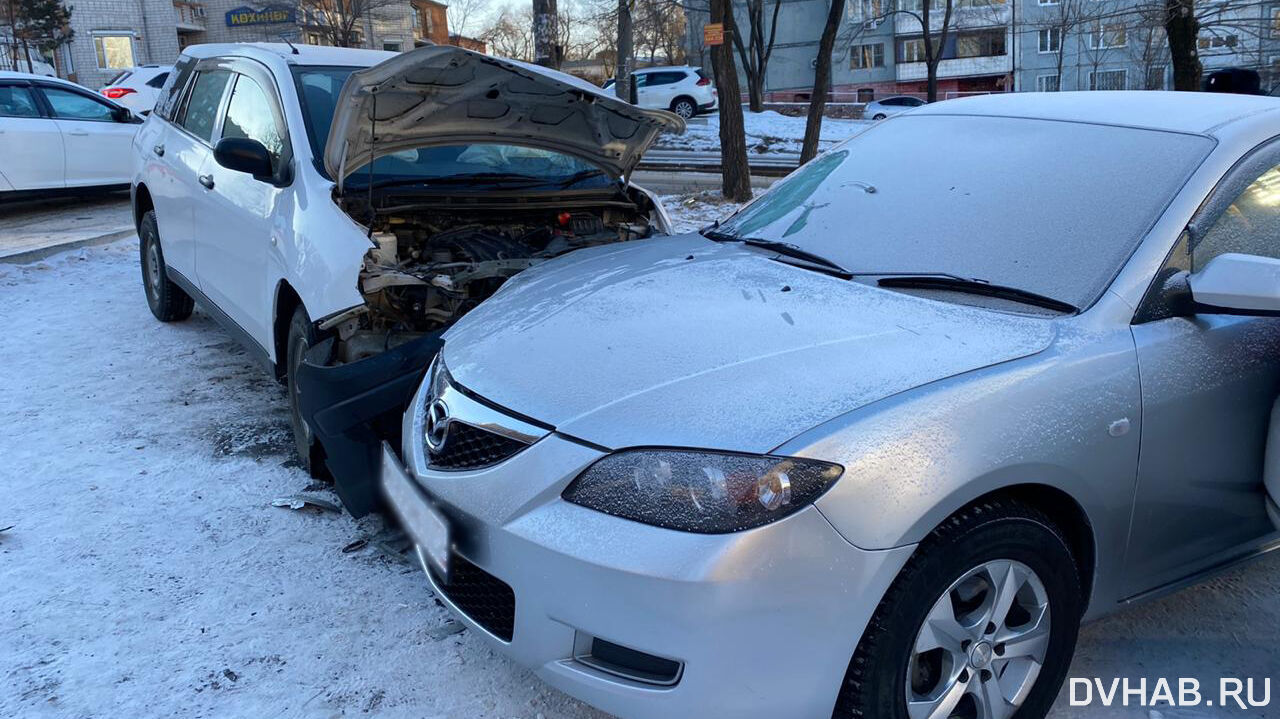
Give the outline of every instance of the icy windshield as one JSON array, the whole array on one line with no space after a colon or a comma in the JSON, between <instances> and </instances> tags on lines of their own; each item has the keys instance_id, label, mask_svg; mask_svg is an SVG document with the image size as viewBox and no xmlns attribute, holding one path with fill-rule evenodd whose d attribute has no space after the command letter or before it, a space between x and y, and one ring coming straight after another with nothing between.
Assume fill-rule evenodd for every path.
<instances>
[{"instance_id":1,"label":"icy windshield","mask_svg":"<svg viewBox=\"0 0 1280 719\"><path fill-rule=\"evenodd\" d=\"M393 153L374 160L371 173L367 165L354 171L344 183L349 187L366 187L371 178L375 185L429 183L433 180L475 178L478 183L512 181L559 187L587 188L609 186L612 180L596 167L571 156L547 150L504 144L487 143L426 147ZM314 158L322 157L335 111L336 98L349 75L360 67L299 67L294 69Z\"/></svg>"},{"instance_id":2,"label":"icy windshield","mask_svg":"<svg viewBox=\"0 0 1280 719\"><path fill-rule=\"evenodd\" d=\"M1113 279L1134 248L1214 144L1207 137L1100 125L996 117L907 115L879 124L807 164L720 225L718 231L728 236L785 242L830 260L852 273L919 274L944 273L1018 288L1087 308Z\"/></svg>"}]
</instances>

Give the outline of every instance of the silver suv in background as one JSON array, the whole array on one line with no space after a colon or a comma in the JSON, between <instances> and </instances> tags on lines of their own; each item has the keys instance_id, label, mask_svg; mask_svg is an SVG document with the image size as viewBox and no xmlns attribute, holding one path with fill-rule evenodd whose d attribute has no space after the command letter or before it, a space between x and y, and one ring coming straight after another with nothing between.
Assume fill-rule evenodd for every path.
<instances>
[{"instance_id":1,"label":"silver suv in background","mask_svg":"<svg viewBox=\"0 0 1280 719\"><path fill-rule=\"evenodd\" d=\"M636 86L635 104L644 108L669 110L683 118L691 118L700 113L715 111L717 107L717 92L708 73L700 69L687 66L661 66L638 69L633 72ZM604 82L604 89L612 90L614 80Z\"/></svg>"}]
</instances>

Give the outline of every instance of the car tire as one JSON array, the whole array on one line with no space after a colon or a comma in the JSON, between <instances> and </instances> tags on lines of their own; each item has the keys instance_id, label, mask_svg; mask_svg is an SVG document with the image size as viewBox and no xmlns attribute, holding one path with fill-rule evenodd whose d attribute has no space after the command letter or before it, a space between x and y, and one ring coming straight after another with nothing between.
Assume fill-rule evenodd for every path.
<instances>
[{"instance_id":1,"label":"car tire","mask_svg":"<svg viewBox=\"0 0 1280 719\"><path fill-rule=\"evenodd\" d=\"M194 301L188 294L169 279L158 232L158 227L154 211L148 211L143 216L139 230L139 244L142 278L147 301L152 314L161 322L173 322L187 319L193 313Z\"/></svg>"},{"instance_id":2,"label":"car tire","mask_svg":"<svg viewBox=\"0 0 1280 719\"><path fill-rule=\"evenodd\" d=\"M878 114L874 115L872 119L877 121L886 119L888 115L881 113L876 113Z\"/></svg>"},{"instance_id":3,"label":"car tire","mask_svg":"<svg viewBox=\"0 0 1280 719\"><path fill-rule=\"evenodd\" d=\"M289 404L291 424L298 459L302 468L312 477L325 478L322 450L299 410L300 389L296 381L297 369L301 366L307 352L319 341L319 337L304 307L298 306L293 312L288 329L286 344L286 387Z\"/></svg>"},{"instance_id":4,"label":"car tire","mask_svg":"<svg viewBox=\"0 0 1280 719\"><path fill-rule=\"evenodd\" d=\"M1014 500L998 499L981 503L954 515L922 541L881 601L856 648L837 699L833 719L861 718L904 719L938 709L937 717L1010 716L1016 712L1017 719L1040 719L1047 714L1066 676L1076 642L1083 605L1083 593L1075 560L1061 531L1037 509ZM1001 618L993 600L1003 596L1009 608ZM981 702L1002 702L1003 713L991 713ZM920 703L916 711L908 712L908 701ZM1016 706L1006 697L1023 698Z\"/></svg>"},{"instance_id":5,"label":"car tire","mask_svg":"<svg viewBox=\"0 0 1280 719\"><path fill-rule=\"evenodd\" d=\"M672 102L671 111L682 118L687 119L694 117L697 113L697 105L695 101L687 97L678 97Z\"/></svg>"}]
</instances>

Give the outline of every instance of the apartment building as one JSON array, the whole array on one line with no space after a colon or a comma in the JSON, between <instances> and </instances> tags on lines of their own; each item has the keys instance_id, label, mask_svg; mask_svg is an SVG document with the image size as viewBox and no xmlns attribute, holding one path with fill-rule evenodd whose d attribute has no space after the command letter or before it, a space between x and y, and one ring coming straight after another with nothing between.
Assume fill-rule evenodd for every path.
<instances>
[{"instance_id":1,"label":"apartment building","mask_svg":"<svg viewBox=\"0 0 1280 719\"><path fill-rule=\"evenodd\" d=\"M60 75L95 89L106 84L122 69L136 65L173 63L183 47L193 44L229 42L280 42L283 36L296 43L332 44L321 16L328 0L311 0L253 5L249 0L74 0L70 23L75 32L73 40L46 58ZM393 51L409 50L419 43L456 44L483 52L484 43L449 33L445 3L434 0L398 0L380 3L359 22L354 34L357 46Z\"/></svg>"},{"instance_id":2,"label":"apartment building","mask_svg":"<svg viewBox=\"0 0 1280 719\"><path fill-rule=\"evenodd\" d=\"M953 15L938 67L938 94L942 98L978 93L1025 91L1136 89L1168 89L1172 81L1163 29L1151 23L1153 0L953 0ZM923 0L848 0L846 17L838 35L832 63L832 91L836 99L865 101L894 94L925 95L927 71L921 17ZM1280 85L1280 5L1267 0L1202 0L1196 4L1204 25L1199 40L1199 54L1206 71L1227 67L1258 68L1268 89ZM829 8L827 0L781 0L776 38L765 79L766 98L777 101L805 100L812 87L818 42ZM710 67L708 50L702 46L702 27L709 20L706 11L687 11L691 62ZM941 0L933 0L930 24L935 36L945 8ZM735 0L735 17L745 37L748 31L745 3ZM772 13L773 1L764 0L766 24Z\"/></svg>"}]
</instances>

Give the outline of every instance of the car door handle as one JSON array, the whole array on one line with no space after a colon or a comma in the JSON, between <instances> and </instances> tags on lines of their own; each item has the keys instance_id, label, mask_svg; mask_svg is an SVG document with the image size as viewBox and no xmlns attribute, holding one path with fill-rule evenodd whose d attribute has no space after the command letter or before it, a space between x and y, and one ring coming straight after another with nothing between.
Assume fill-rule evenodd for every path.
<instances>
[{"instance_id":1,"label":"car door handle","mask_svg":"<svg viewBox=\"0 0 1280 719\"><path fill-rule=\"evenodd\" d=\"M162 144L158 144L153 147L153 151L155 155L159 157L163 157L165 153L165 146Z\"/></svg>"},{"instance_id":2,"label":"car door handle","mask_svg":"<svg viewBox=\"0 0 1280 719\"><path fill-rule=\"evenodd\" d=\"M201 185L202 185L207 189L212 190L214 187L214 180L212 175L200 175L198 179Z\"/></svg>"},{"instance_id":3,"label":"car door handle","mask_svg":"<svg viewBox=\"0 0 1280 719\"><path fill-rule=\"evenodd\" d=\"M78 131L73 131L69 132L70 135L75 136L87 136L89 135L88 131L80 130Z\"/></svg>"}]
</instances>

